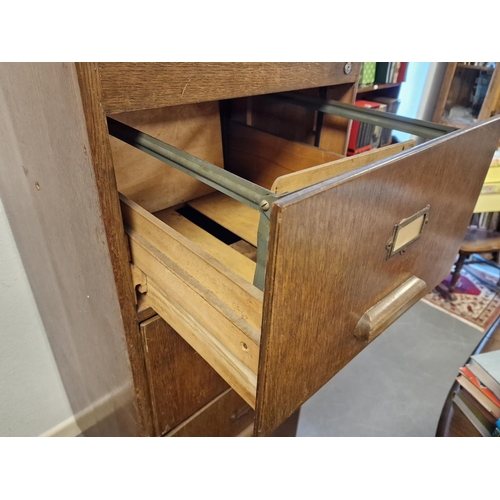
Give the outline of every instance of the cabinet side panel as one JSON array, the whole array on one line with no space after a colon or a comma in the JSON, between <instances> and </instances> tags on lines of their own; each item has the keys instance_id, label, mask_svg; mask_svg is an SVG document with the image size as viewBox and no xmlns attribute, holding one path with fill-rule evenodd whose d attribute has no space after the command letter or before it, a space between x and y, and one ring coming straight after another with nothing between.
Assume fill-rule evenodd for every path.
<instances>
[{"instance_id":1,"label":"cabinet side panel","mask_svg":"<svg viewBox=\"0 0 500 500\"><path fill-rule=\"evenodd\" d=\"M2 164L0 171L0 193L70 402L80 427L101 435L137 435L141 433L140 424L134 403L135 397L120 306L105 228L107 213L102 213L75 67L71 64L0 64L0 157Z\"/></svg>"}]
</instances>

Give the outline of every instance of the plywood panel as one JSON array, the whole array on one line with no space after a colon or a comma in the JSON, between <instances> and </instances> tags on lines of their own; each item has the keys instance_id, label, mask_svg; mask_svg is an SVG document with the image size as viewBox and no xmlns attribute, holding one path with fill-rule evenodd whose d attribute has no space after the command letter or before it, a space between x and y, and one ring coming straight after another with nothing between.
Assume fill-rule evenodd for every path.
<instances>
[{"instance_id":1,"label":"plywood panel","mask_svg":"<svg viewBox=\"0 0 500 500\"><path fill-rule=\"evenodd\" d=\"M273 205L270 244L264 296L264 312L257 394L256 435L268 435L368 344L354 336L355 326L365 312L413 275L425 281L429 291L448 275L464 235L500 135L500 119L493 119L469 129L455 132L412 149L398 157L339 176L285 197ZM409 246L404 254L386 260L386 246L392 235L394 225L418 212L430 204L429 219L420 239Z\"/></svg>"},{"instance_id":2,"label":"plywood panel","mask_svg":"<svg viewBox=\"0 0 500 500\"><path fill-rule=\"evenodd\" d=\"M111 136L111 143L118 189L130 199L141 205L148 211L153 212L179 204L213 191L210 187L198 180ZM212 102L137 112L124 113L112 116L117 120L144 132L173 146L220 167L223 167L223 158L221 132L218 103Z\"/></svg>"}]
</instances>

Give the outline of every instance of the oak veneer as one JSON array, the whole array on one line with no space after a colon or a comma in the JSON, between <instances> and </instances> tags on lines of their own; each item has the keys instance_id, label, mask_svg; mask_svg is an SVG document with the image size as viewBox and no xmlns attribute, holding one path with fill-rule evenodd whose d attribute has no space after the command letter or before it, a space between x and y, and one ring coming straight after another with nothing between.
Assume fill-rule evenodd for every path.
<instances>
[{"instance_id":1,"label":"oak veneer","mask_svg":"<svg viewBox=\"0 0 500 500\"><path fill-rule=\"evenodd\" d=\"M344 72L345 63L263 63L249 62L247 63L99 63L99 70L102 88L102 102L105 110L109 114L218 100L290 90L358 82L359 64L353 63L349 75Z\"/></svg>"}]
</instances>

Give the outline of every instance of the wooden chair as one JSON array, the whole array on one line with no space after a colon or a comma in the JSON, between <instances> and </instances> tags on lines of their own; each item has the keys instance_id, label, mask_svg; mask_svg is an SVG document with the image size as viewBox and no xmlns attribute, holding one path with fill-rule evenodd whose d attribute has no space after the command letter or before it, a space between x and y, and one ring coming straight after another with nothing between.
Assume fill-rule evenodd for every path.
<instances>
[{"instance_id":1,"label":"wooden chair","mask_svg":"<svg viewBox=\"0 0 500 500\"><path fill-rule=\"evenodd\" d=\"M455 265L449 289L450 294L454 293L463 266L475 263L490 265L498 269L500 274L500 267L495 262L482 258L476 254L470 261L466 260L474 254L496 253L500 251L500 233L472 226L468 230L459 251L459 257ZM484 285L497 292L500 292L500 279L496 287L490 283L483 280L476 276Z\"/></svg>"}]
</instances>

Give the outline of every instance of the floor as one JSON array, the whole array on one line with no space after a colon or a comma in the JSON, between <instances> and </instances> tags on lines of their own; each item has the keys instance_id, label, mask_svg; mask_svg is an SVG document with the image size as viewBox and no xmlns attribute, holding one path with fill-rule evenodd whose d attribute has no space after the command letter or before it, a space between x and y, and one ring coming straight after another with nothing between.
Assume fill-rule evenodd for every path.
<instances>
[{"instance_id":1,"label":"floor","mask_svg":"<svg viewBox=\"0 0 500 500\"><path fill-rule=\"evenodd\" d=\"M459 368L467 359L484 334L455 318L420 301L355 358L327 384L302 406L297 436L434 436L442 407Z\"/></svg>"}]
</instances>

